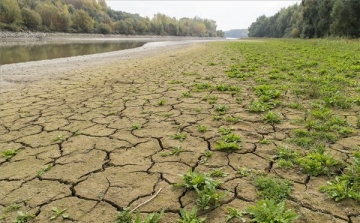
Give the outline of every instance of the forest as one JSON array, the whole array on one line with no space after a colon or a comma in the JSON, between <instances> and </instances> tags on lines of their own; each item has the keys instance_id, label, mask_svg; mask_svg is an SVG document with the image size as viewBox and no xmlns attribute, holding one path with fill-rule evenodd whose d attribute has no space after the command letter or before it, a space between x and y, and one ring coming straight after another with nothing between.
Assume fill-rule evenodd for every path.
<instances>
[{"instance_id":1,"label":"forest","mask_svg":"<svg viewBox=\"0 0 360 223\"><path fill-rule=\"evenodd\" d=\"M300 4L296 4L282 9L274 15L269 17L263 15L257 18L255 22L253 22L249 28L249 36L252 37L291 38L310 38L337 37L356 38L360 37L360 1L344 0L302 0Z\"/></svg>"},{"instance_id":2,"label":"forest","mask_svg":"<svg viewBox=\"0 0 360 223\"><path fill-rule=\"evenodd\" d=\"M153 18L143 17L138 14L133 14L121 11L116 11L108 7L105 0L0 0L0 29L17 32L23 31L58 32L81 33L123 34L128 35L158 35L181 36L218 37L223 37L223 32L217 29L216 21L209 19L204 19L197 17L176 19L160 13L154 15Z\"/></svg>"}]
</instances>

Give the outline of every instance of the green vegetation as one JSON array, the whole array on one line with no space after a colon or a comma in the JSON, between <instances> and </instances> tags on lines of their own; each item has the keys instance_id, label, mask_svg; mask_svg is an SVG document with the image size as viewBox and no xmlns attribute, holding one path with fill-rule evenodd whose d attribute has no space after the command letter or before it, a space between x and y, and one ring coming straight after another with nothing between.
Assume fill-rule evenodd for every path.
<instances>
[{"instance_id":1,"label":"green vegetation","mask_svg":"<svg viewBox=\"0 0 360 223\"><path fill-rule=\"evenodd\" d=\"M240 142L241 142L241 136L235 134L230 131L232 131L231 129L221 128L218 130L221 131L222 135L222 136L219 141L218 139L216 146L215 144L215 149L220 150L237 150L241 149L241 145L237 144Z\"/></svg>"},{"instance_id":2,"label":"green vegetation","mask_svg":"<svg viewBox=\"0 0 360 223\"><path fill-rule=\"evenodd\" d=\"M237 218L241 219L242 217L243 216L241 211L237 209L232 207L228 207L227 209L228 211L228 215L226 215L225 220L225 222L228 222L232 219L236 219ZM245 220L242 221L245 222Z\"/></svg>"},{"instance_id":3,"label":"green vegetation","mask_svg":"<svg viewBox=\"0 0 360 223\"><path fill-rule=\"evenodd\" d=\"M68 214L66 213L66 209L60 210L59 211L56 207L52 207L52 210L53 214L50 218L50 220L54 220L55 219L61 215L63 219L65 219L69 218Z\"/></svg>"},{"instance_id":4,"label":"green vegetation","mask_svg":"<svg viewBox=\"0 0 360 223\"><path fill-rule=\"evenodd\" d=\"M142 128L142 125L140 124L133 124L130 128L130 130L137 130Z\"/></svg>"},{"instance_id":5,"label":"green vegetation","mask_svg":"<svg viewBox=\"0 0 360 223\"><path fill-rule=\"evenodd\" d=\"M140 214L137 210L136 214L135 219L133 217L131 212L127 209L123 210L124 211L119 212L116 220L114 223L158 223L161 219L164 213L164 210L159 213L153 213L147 214L144 220L141 220Z\"/></svg>"},{"instance_id":6,"label":"green vegetation","mask_svg":"<svg viewBox=\"0 0 360 223\"><path fill-rule=\"evenodd\" d=\"M305 156L297 159L297 162L301 168L303 172L304 172L310 175L315 176L323 174L330 174L334 172L334 167L338 167L342 163L331 156L329 154L325 154L323 150L318 150L309 153Z\"/></svg>"},{"instance_id":7,"label":"green vegetation","mask_svg":"<svg viewBox=\"0 0 360 223\"><path fill-rule=\"evenodd\" d=\"M39 176L43 175L45 172L49 171L52 167L52 165L50 164L47 165L41 168L42 169L38 171L37 174Z\"/></svg>"},{"instance_id":8,"label":"green vegetation","mask_svg":"<svg viewBox=\"0 0 360 223\"><path fill-rule=\"evenodd\" d=\"M199 125L198 127L198 131L202 133L205 133L208 129L209 128L203 125Z\"/></svg>"},{"instance_id":9,"label":"green vegetation","mask_svg":"<svg viewBox=\"0 0 360 223\"><path fill-rule=\"evenodd\" d=\"M177 133L173 135L170 136L171 139L176 139L180 141L184 141L186 139L187 135L187 133L185 132L183 133Z\"/></svg>"},{"instance_id":10,"label":"green vegetation","mask_svg":"<svg viewBox=\"0 0 360 223\"><path fill-rule=\"evenodd\" d=\"M262 222L285 223L291 223L293 222L299 217L296 213L291 210L286 210L285 205L285 201L278 203L273 200L265 199L266 200L261 200L257 202L255 206L249 206L245 211L245 213L250 215L254 218L250 221L253 222Z\"/></svg>"},{"instance_id":11,"label":"green vegetation","mask_svg":"<svg viewBox=\"0 0 360 223\"><path fill-rule=\"evenodd\" d=\"M290 194L292 190L292 185L293 185L292 181L275 178L266 176L260 176L262 175L255 177L254 184L258 190L258 195L263 199L268 199L272 200L276 202L279 202L286 199Z\"/></svg>"},{"instance_id":12,"label":"green vegetation","mask_svg":"<svg viewBox=\"0 0 360 223\"><path fill-rule=\"evenodd\" d=\"M6 159L10 159L11 158L17 154L17 151L15 150L6 150L2 152L1 155L3 157Z\"/></svg>"},{"instance_id":13,"label":"green vegetation","mask_svg":"<svg viewBox=\"0 0 360 223\"><path fill-rule=\"evenodd\" d=\"M209 174L210 177L225 177L229 175L229 173L224 172L223 168L219 168L215 169L212 169L212 170Z\"/></svg>"},{"instance_id":14,"label":"green vegetation","mask_svg":"<svg viewBox=\"0 0 360 223\"><path fill-rule=\"evenodd\" d=\"M300 4L296 4L287 8L283 8L273 16L267 17L263 15L257 18L256 22L253 22L249 28L249 37L272 37L279 38L283 37L306 38L318 38L330 36L356 37L360 37L360 17L358 16L360 13L360 3L357 1L351 1L335 0L331 1L325 0L319 0L315 1L309 0L302 0Z\"/></svg>"},{"instance_id":15,"label":"green vegetation","mask_svg":"<svg viewBox=\"0 0 360 223\"><path fill-rule=\"evenodd\" d=\"M25 213L21 211L17 211L17 215L13 222L16 223L25 223L29 221L30 220L35 217L35 215L31 215L26 212L27 213Z\"/></svg>"},{"instance_id":16,"label":"green vegetation","mask_svg":"<svg viewBox=\"0 0 360 223\"><path fill-rule=\"evenodd\" d=\"M263 116L264 120L264 122L265 124L270 123L272 125L280 123L280 115L277 113L270 111Z\"/></svg>"},{"instance_id":17,"label":"green vegetation","mask_svg":"<svg viewBox=\"0 0 360 223\"><path fill-rule=\"evenodd\" d=\"M192 207L194 208L190 211L189 212L183 209L180 209L181 219L178 219L178 222L181 223L202 223L207 219L205 218L198 218L197 215L198 209L196 207Z\"/></svg>"},{"instance_id":18,"label":"green vegetation","mask_svg":"<svg viewBox=\"0 0 360 223\"><path fill-rule=\"evenodd\" d=\"M84 32L89 33L139 35L158 35L181 36L195 36L208 37L223 36L223 32L216 29L216 22L210 19L202 19L198 17L177 19L160 13L155 14L153 18L143 17L137 14L133 14L121 11L116 11L108 7L105 0L91 1L93 0L60 0L46 1L40 0L24 1L2 0L0 3L0 29L5 30L16 31L27 30L49 32L68 32L75 33Z\"/></svg>"},{"instance_id":19,"label":"green vegetation","mask_svg":"<svg viewBox=\"0 0 360 223\"><path fill-rule=\"evenodd\" d=\"M329 181L327 186L324 186L319 189L323 192L327 192L329 196L337 201L342 200L346 198L350 198L355 200L360 203L360 151L356 151L353 155L351 164L348 164L343 174L339 176L336 176L334 180Z\"/></svg>"},{"instance_id":20,"label":"green vegetation","mask_svg":"<svg viewBox=\"0 0 360 223\"><path fill-rule=\"evenodd\" d=\"M161 106L165 105L166 104L166 100L162 99L158 101L158 105Z\"/></svg>"},{"instance_id":21,"label":"green vegetation","mask_svg":"<svg viewBox=\"0 0 360 223\"><path fill-rule=\"evenodd\" d=\"M224 115L229 108L227 107L229 106L223 105L217 105L215 108L215 112L216 110L219 114L220 115Z\"/></svg>"},{"instance_id":22,"label":"green vegetation","mask_svg":"<svg viewBox=\"0 0 360 223\"><path fill-rule=\"evenodd\" d=\"M196 201L196 205L202 209L206 210L213 206L216 206L223 198L226 194L223 192L218 192L217 188L220 186L220 182L212 178L209 174L201 173L194 171L190 170L190 171L182 176L182 183L175 184L178 186L183 187L187 189L196 191L198 197Z\"/></svg>"},{"instance_id":23,"label":"green vegetation","mask_svg":"<svg viewBox=\"0 0 360 223\"><path fill-rule=\"evenodd\" d=\"M342 164L340 161L335 159L330 155L326 153L324 147L319 147L309 152L304 156L302 156L297 152L287 148L282 147L278 147L277 151L278 155L278 166L288 168L293 167L295 164L298 165L303 172L313 176L322 175L327 175L332 174L336 172L341 168Z\"/></svg>"}]
</instances>

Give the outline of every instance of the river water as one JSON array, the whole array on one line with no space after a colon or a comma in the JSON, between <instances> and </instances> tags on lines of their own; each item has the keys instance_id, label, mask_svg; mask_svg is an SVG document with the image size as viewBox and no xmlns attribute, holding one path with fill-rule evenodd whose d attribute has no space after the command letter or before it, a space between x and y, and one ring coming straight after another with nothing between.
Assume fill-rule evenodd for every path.
<instances>
[{"instance_id":1,"label":"river water","mask_svg":"<svg viewBox=\"0 0 360 223\"><path fill-rule=\"evenodd\" d=\"M108 52L134 48L142 46L149 41L138 41L123 40L119 41L84 41L62 42L50 42L46 43L40 42L20 43L16 43L0 45L0 65L32 61L36 61L59 58L92 54Z\"/></svg>"}]
</instances>

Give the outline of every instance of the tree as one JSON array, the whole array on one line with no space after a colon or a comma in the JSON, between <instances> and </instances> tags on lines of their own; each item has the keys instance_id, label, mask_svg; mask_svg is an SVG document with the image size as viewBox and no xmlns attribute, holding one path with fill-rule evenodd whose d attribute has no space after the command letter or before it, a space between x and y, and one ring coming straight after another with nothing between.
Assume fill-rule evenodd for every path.
<instances>
[{"instance_id":1,"label":"tree","mask_svg":"<svg viewBox=\"0 0 360 223\"><path fill-rule=\"evenodd\" d=\"M92 30L94 25L94 20L83 10L79 10L75 12L72 18L73 24L74 27L81 32L88 32Z\"/></svg>"},{"instance_id":2,"label":"tree","mask_svg":"<svg viewBox=\"0 0 360 223\"><path fill-rule=\"evenodd\" d=\"M24 8L21 10L21 14L24 22L23 22L25 26L31 30L35 30L41 25L42 21L40 14L28 8Z\"/></svg>"},{"instance_id":3,"label":"tree","mask_svg":"<svg viewBox=\"0 0 360 223\"><path fill-rule=\"evenodd\" d=\"M13 0L1 0L0 3L0 22L9 24L13 23L16 24L20 23L22 19L21 14L20 8L17 1Z\"/></svg>"},{"instance_id":4,"label":"tree","mask_svg":"<svg viewBox=\"0 0 360 223\"><path fill-rule=\"evenodd\" d=\"M55 31L55 25L57 18L58 13L58 9L53 5L49 4L39 4L36 8L36 12L39 13L42 19L42 24L51 30Z\"/></svg>"}]
</instances>

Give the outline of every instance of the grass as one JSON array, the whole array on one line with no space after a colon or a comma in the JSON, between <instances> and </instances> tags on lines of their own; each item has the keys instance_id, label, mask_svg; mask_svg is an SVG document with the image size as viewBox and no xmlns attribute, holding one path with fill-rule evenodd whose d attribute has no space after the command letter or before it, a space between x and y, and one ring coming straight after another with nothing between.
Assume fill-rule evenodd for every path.
<instances>
[{"instance_id":1,"label":"grass","mask_svg":"<svg viewBox=\"0 0 360 223\"><path fill-rule=\"evenodd\" d=\"M197 215L198 209L196 207L192 207L194 208L190 211L187 211L183 209L180 209L180 211L181 219L176 220L180 223L202 223L207 219L205 218L199 218Z\"/></svg>"},{"instance_id":2,"label":"grass","mask_svg":"<svg viewBox=\"0 0 360 223\"><path fill-rule=\"evenodd\" d=\"M251 221L252 222L262 222L285 223L290 223L295 222L295 220L300 216L291 210L287 210L285 206L285 201L280 202L280 203L273 201L275 200L264 199L266 200L261 200L256 203L256 205L250 206L245 210L245 213L250 215L253 217Z\"/></svg>"},{"instance_id":3,"label":"grass","mask_svg":"<svg viewBox=\"0 0 360 223\"><path fill-rule=\"evenodd\" d=\"M52 165L50 164L47 165L41 168L42 169L38 171L37 174L39 176L43 175L45 172L49 171L52 167Z\"/></svg>"},{"instance_id":4,"label":"grass","mask_svg":"<svg viewBox=\"0 0 360 223\"><path fill-rule=\"evenodd\" d=\"M141 220L140 213L137 211L135 215L135 220L132 214L128 209L124 209L123 211L119 212L116 220L114 223L159 223L164 213L164 210L163 210L159 213L154 212L152 213L147 214L145 217L145 219Z\"/></svg>"},{"instance_id":5,"label":"grass","mask_svg":"<svg viewBox=\"0 0 360 223\"><path fill-rule=\"evenodd\" d=\"M171 139L175 139L180 141L184 141L186 139L187 135L187 133L185 132L181 133L177 133L170 136Z\"/></svg>"},{"instance_id":6,"label":"grass","mask_svg":"<svg viewBox=\"0 0 360 223\"><path fill-rule=\"evenodd\" d=\"M277 113L270 111L268 112L264 115L263 116L264 122L265 124L270 123L271 125L278 124L281 122L280 119L280 115Z\"/></svg>"},{"instance_id":7,"label":"grass","mask_svg":"<svg viewBox=\"0 0 360 223\"><path fill-rule=\"evenodd\" d=\"M196 203L197 207L198 207L204 210L207 210L214 206L217 206L219 202L223 199L226 194L217 190L221 183L217 180L213 179L211 175L190 170L189 172L182 175L182 182L175 185L190 190L195 190L197 195Z\"/></svg>"},{"instance_id":8,"label":"grass","mask_svg":"<svg viewBox=\"0 0 360 223\"><path fill-rule=\"evenodd\" d=\"M359 150L353 154L352 159L352 163L347 165L344 172L340 176L336 176L333 180L327 182L327 185L320 188L320 191L325 192L332 198L338 201L348 198L353 199L360 203L360 150Z\"/></svg>"},{"instance_id":9,"label":"grass","mask_svg":"<svg viewBox=\"0 0 360 223\"><path fill-rule=\"evenodd\" d=\"M130 128L130 130L137 130L142 128L142 125L140 124L132 124Z\"/></svg>"},{"instance_id":10,"label":"grass","mask_svg":"<svg viewBox=\"0 0 360 223\"><path fill-rule=\"evenodd\" d=\"M199 125L198 128L198 132L203 133L207 132L208 131L208 127L203 125Z\"/></svg>"},{"instance_id":11,"label":"grass","mask_svg":"<svg viewBox=\"0 0 360 223\"><path fill-rule=\"evenodd\" d=\"M165 105L166 104L166 100L162 99L158 101L158 105L161 106Z\"/></svg>"},{"instance_id":12,"label":"grass","mask_svg":"<svg viewBox=\"0 0 360 223\"><path fill-rule=\"evenodd\" d=\"M224 105L219 105L215 106L215 112L216 110L219 114L220 115L224 115L229 108L228 106Z\"/></svg>"},{"instance_id":13,"label":"grass","mask_svg":"<svg viewBox=\"0 0 360 223\"><path fill-rule=\"evenodd\" d=\"M292 188L293 182L289 180L285 180L277 178L266 176L261 176L261 175L255 177L254 184L258 190L258 195L263 199L268 199L273 200L277 202L280 202L286 199L290 194L292 190Z\"/></svg>"}]
</instances>

